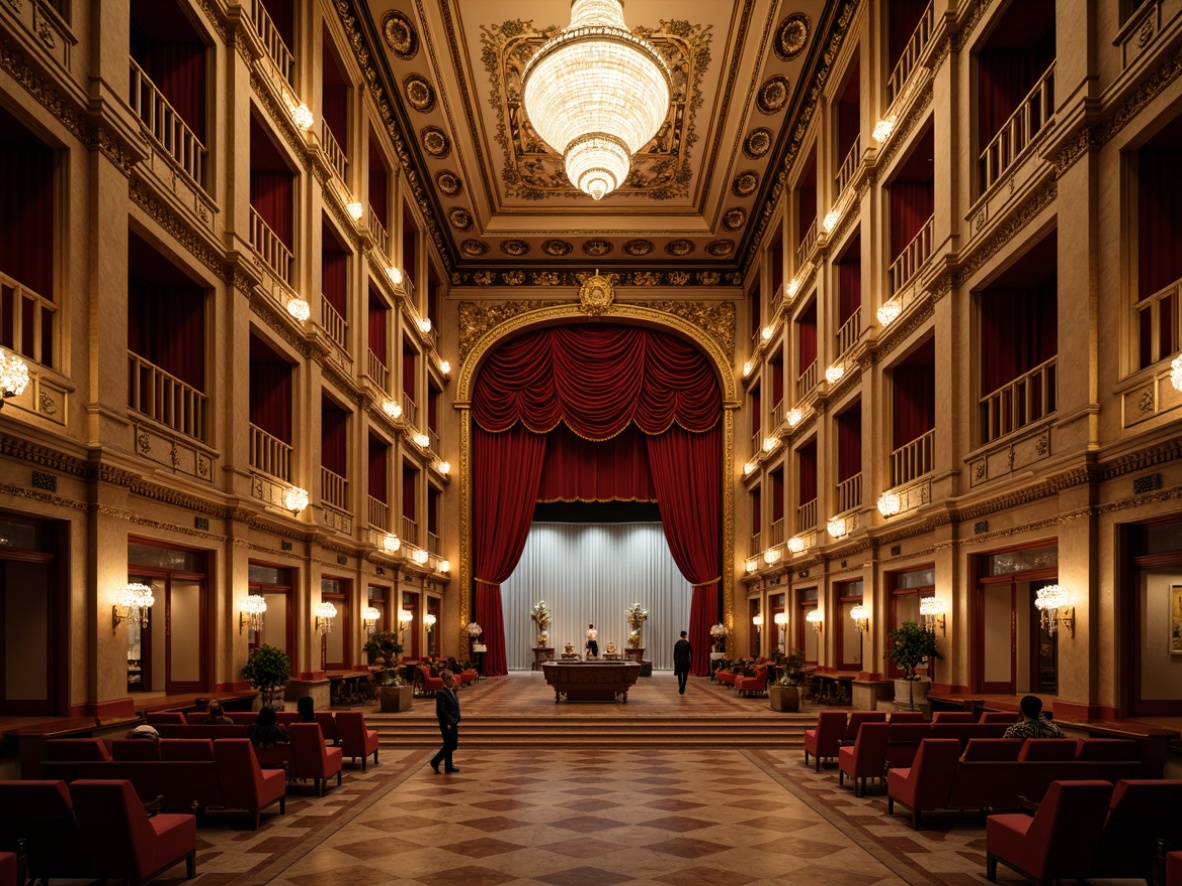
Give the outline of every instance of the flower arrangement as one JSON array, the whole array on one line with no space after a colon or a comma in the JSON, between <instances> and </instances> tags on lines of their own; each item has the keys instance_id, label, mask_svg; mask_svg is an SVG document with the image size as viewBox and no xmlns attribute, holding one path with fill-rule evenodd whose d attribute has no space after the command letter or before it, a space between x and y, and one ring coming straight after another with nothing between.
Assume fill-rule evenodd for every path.
<instances>
[{"instance_id":1,"label":"flower arrangement","mask_svg":"<svg viewBox=\"0 0 1182 886\"><path fill-rule=\"evenodd\" d=\"M633 603L626 609L626 621L631 630L629 636L628 641L630 648L639 648L641 644L641 637L643 626L650 613L638 603Z\"/></svg>"},{"instance_id":2,"label":"flower arrangement","mask_svg":"<svg viewBox=\"0 0 1182 886\"><path fill-rule=\"evenodd\" d=\"M466 630L469 636L473 638L479 637L483 632L481 626L476 622L470 622L467 626Z\"/></svg>"},{"instance_id":3,"label":"flower arrangement","mask_svg":"<svg viewBox=\"0 0 1182 886\"><path fill-rule=\"evenodd\" d=\"M710 628L710 634L714 641L715 651L722 651L725 644L725 640L732 632L725 624L717 623Z\"/></svg>"},{"instance_id":4,"label":"flower arrangement","mask_svg":"<svg viewBox=\"0 0 1182 886\"><path fill-rule=\"evenodd\" d=\"M548 604L544 600L540 601L531 608L530 617L535 624L539 633L537 638L536 647L545 647L549 639L547 631L551 620L551 613Z\"/></svg>"}]
</instances>

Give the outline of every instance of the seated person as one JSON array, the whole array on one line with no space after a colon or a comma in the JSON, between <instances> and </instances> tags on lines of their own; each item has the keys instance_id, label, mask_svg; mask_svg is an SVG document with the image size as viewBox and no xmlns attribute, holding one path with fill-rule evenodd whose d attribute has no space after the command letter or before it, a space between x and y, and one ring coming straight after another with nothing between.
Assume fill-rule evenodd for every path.
<instances>
[{"instance_id":1,"label":"seated person","mask_svg":"<svg viewBox=\"0 0 1182 886\"><path fill-rule=\"evenodd\" d=\"M314 701L312 697L308 696L303 696L297 702L298 722L312 723L316 721L314 710Z\"/></svg>"},{"instance_id":2,"label":"seated person","mask_svg":"<svg viewBox=\"0 0 1182 886\"><path fill-rule=\"evenodd\" d=\"M208 712L210 708L210 699L202 697L199 697L194 699L194 712L199 713Z\"/></svg>"},{"instance_id":3,"label":"seated person","mask_svg":"<svg viewBox=\"0 0 1182 886\"><path fill-rule=\"evenodd\" d=\"M1023 739L1030 738L1065 738L1063 731L1055 724L1042 716L1042 701L1035 695L1025 695L1020 702L1020 708L1024 718L1021 722L1007 728L1004 734L1005 738Z\"/></svg>"},{"instance_id":4,"label":"seated person","mask_svg":"<svg viewBox=\"0 0 1182 886\"><path fill-rule=\"evenodd\" d=\"M257 747L271 747L277 744L288 744L288 737L286 731L277 721L275 710L269 706L263 706L259 712L259 716L256 722L248 726L246 732L247 736Z\"/></svg>"},{"instance_id":5,"label":"seated person","mask_svg":"<svg viewBox=\"0 0 1182 886\"><path fill-rule=\"evenodd\" d=\"M208 705L208 716L202 721L203 725L230 725L234 722L226 716L220 703L211 701Z\"/></svg>"},{"instance_id":6,"label":"seated person","mask_svg":"<svg viewBox=\"0 0 1182 886\"><path fill-rule=\"evenodd\" d=\"M159 732L152 726L148 724L142 724L133 728L127 733L126 738L131 739L138 739L154 741L159 741L160 737Z\"/></svg>"}]
</instances>

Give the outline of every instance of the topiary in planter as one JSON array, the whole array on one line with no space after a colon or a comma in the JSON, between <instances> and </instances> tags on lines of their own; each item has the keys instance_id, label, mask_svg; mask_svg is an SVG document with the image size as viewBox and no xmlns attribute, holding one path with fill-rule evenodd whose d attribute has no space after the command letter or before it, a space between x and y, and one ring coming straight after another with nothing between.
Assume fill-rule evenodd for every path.
<instances>
[{"instance_id":1,"label":"topiary in planter","mask_svg":"<svg viewBox=\"0 0 1182 886\"><path fill-rule=\"evenodd\" d=\"M264 644L252 653L242 671L243 676L249 680L251 687L260 693L262 705L273 706L275 691L286 685L291 673L290 662L285 652L276 647Z\"/></svg>"},{"instance_id":2,"label":"topiary in planter","mask_svg":"<svg viewBox=\"0 0 1182 886\"><path fill-rule=\"evenodd\" d=\"M908 701L909 707L914 709L914 684L919 678L915 671L925 660L942 658L938 650L935 633L912 621L906 621L899 627L887 633L891 644L884 657L893 661L903 672L903 679L909 686Z\"/></svg>"}]
</instances>

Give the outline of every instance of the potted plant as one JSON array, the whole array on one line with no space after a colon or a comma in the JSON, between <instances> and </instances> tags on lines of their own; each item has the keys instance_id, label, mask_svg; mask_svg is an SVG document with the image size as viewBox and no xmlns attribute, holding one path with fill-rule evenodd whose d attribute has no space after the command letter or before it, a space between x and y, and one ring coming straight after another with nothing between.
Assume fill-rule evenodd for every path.
<instances>
[{"instance_id":1,"label":"potted plant","mask_svg":"<svg viewBox=\"0 0 1182 886\"><path fill-rule=\"evenodd\" d=\"M628 643L630 648L637 649L641 647L643 626L649 615L648 610L644 609L639 603L634 603L626 609L626 621L630 629Z\"/></svg>"},{"instance_id":2,"label":"potted plant","mask_svg":"<svg viewBox=\"0 0 1182 886\"><path fill-rule=\"evenodd\" d=\"M374 671L380 712L408 712L412 707L413 689L403 678L400 667L403 646L395 632L389 631L383 631L372 634L363 648Z\"/></svg>"},{"instance_id":3,"label":"potted plant","mask_svg":"<svg viewBox=\"0 0 1182 886\"><path fill-rule=\"evenodd\" d=\"M274 707L274 698L277 690L286 685L291 673L290 662L285 652L271 645L263 644L250 655L241 673L250 683L251 687L259 692L261 705Z\"/></svg>"},{"instance_id":4,"label":"potted plant","mask_svg":"<svg viewBox=\"0 0 1182 886\"><path fill-rule=\"evenodd\" d=\"M903 671L903 677L895 680L895 703L901 710L903 703L902 698L906 696L906 710L915 710L917 705L925 704L930 679L918 677L916 670L926 660L941 658L934 631L930 631L913 621L906 621L899 627L887 633L890 646L884 657L893 661Z\"/></svg>"},{"instance_id":5,"label":"potted plant","mask_svg":"<svg viewBox=\"0 0 1182 886\"><path fill-rule=\"evenodd\" d=\"M531 620L535 623L538 634L537 640L535 644L537 648L548 648L549 637L547 632L551 619L551 614L547 603L543 599L532 607L530 615Z\"/></svg>"},{"instance_id":6,"label":"potted plant","mask_svg":"<svg viewBox=\"0 0 1182 886\"><path fill-rule=\"evenodd\" d=\"M800 688L804 681L803 654L800 650L792 649L786 654L778 653L774 655L777 677L775 681L768 684L769 703L772 710L780 712L799 712L801 699Z\"/></svg>"},{"instance_id":7,"label":"potted plant","mask_svg":"<svg viewBox=\"0 0 1182 886\"><path fill-rule=\"evenodd\" d=\"M730 635L731 631L725 624L717 623L710 628L710 634L713 640L715 653L724 653L726 638Z\"/></svg>"}]
</instances>

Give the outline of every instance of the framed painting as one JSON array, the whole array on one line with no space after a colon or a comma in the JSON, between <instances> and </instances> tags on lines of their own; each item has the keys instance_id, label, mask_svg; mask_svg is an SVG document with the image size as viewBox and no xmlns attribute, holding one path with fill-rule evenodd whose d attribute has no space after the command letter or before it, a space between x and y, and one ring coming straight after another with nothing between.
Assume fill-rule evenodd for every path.
<instances>
[{"instance_id":1,"label":"framed painting","mask_svg":"<svg viewBox=\"0 0 1182 886\"><path fill-rule=\"evenodd\" d=\"M1182 585L1171 585L1170 590L1170 655L1182 655Z\"/></svg>"}]
</instances>

